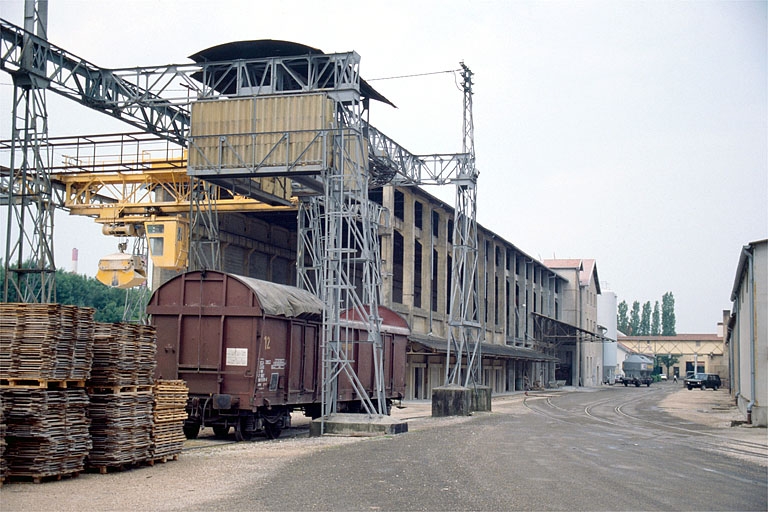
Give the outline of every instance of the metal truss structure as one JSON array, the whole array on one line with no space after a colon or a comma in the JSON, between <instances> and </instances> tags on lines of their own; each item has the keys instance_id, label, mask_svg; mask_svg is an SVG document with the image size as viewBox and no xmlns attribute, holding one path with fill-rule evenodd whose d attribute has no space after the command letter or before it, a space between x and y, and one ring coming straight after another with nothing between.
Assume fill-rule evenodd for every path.
<instances>
[{"instance_id":1,"label":"metal truss structure","mask_svg":"<svg viewBox=\"0 0 768 512\"><path fill-rule=\"evenodd\" d=\"M0 68L15 75L20 74L45 82L49 90L124 121L147 133L188 148L187 176L192 180L190 203L199 211L222 210L223 204L205 182L252 199L265 200L265 191L254 186L254 177L288 177L315 195L303 204L299 220L298 283L319 295L325 304L323 324L323 416L335 413L337 378L346 374L369 414L384 414L383 355L378 308L380 292L378 230L384 211L367 197L369 188L387 183L398 185L456 184L457 190L451 297L451 332L448 351L449 365L452 349L456 360L445 381L454 382L461 373L462 354L468 354L464 385L478 382L481 333L478 310L476 199L477 173L474 166L471 72L462 64L464 95L464 130L463 153L415 156L362 120L370 98L362 95L358 56L355 52L147 67L115 70L102 69L10 23L0 20ZM278 164L240 151L227 134L217 134L214 140L217 151L210 153L211 136L190 134L192 107L196 101L221 98L307 94L322 94L334 102L334 125L303 134L307 150ZM376 347L376 387L371 398L357 378L348 353L353 343L368 342ZM296 140L294 128L269 134L278 137L267 154L279 154L280 146ZM302 159L315 145L321 145L326 159L309 165ZM353 339L352 319L366 323L368 334L366 341ZM217 252L211 250L197 260L204 265L216 265ZM196 224L215 239L214 218ZM35 66L29 68L22 57L31 53ZM179 82L188 89L188 94L177 96ZM285 200L275 195L271 203L288 205ZM262 133L245 134L258 139ZM35 175L47 175L43 167Z\"/></svg>"},{"instance_id":2,"label":"metal truss structure","mask_svg":"<svg viewBox=\"0 0 768 512\"><path fill-rule=\"evenodd\" d=\"M126 293L122 321L126 323L130 323L147 324L146 305L149 300L151 293L149 286L145 283L142 285L126 289ZM149 258L148 246L144 237L134 239L132 254L141 257L145 263Z\"/></svg>"},{"instance_id":3,"label":"metal truss structure","mask_svg":"<svg viewBox=\"0 0 768 512\"><path fill-rule=\"evenodd\" d=\"M463 113L463 154L467 155L467 162L452 180L456 186L456 204L454 226L452 285L450 304L450 333L448 345L448 358L446 366L446 384L475 385L482 382L481 361L482 359L480 349L484 336L479 311L478 246L478 241L476 217L478 172L475 167L474 130L472 111L472 73L462 61L462 82L464 106ZM462 358L465 351L467 356L466 371L462 384L461 379ZM450 359L451 349L455 350L455 360L452 366Z\"/></svg>"},{"instance_id":4,"label":"metal truss structure","mask_svg":"<svg viewBox=\"0 0 768 512\"><path fill-rule=\"evenodd\" d=\"M36 72L43 66L30 46L32 39L38 37L45 39L47 27L47 2L42 1L38 6L31 2L25 4L25 31L19 34L19 46L16 57L19 66L12 75L14 87L12 115L12 140L9 172L2 177L1 188L8 208L6 253L4 261L5 275L3 286L3 297L5 301L13 299L23 302L46 303L55 301L55 267L53 247L53 219L55 201L47 169L51 166L46 146L48 134L46 97L47 79Z\"/></svg>"}]
</instances>

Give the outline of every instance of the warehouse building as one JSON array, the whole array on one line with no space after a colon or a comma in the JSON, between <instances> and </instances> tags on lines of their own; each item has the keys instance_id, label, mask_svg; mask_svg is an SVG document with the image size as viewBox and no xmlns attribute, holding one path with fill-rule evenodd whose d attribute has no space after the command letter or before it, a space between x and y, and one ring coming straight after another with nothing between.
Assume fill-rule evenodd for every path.
<instances>
[{"instance_id":1,"label":"warehouse building","mask_svg":"<svg viewBox=\"0 0 768 512\"><path fill-rule=\"evenodd\" d=\"M733 303L733 310L727 325L727 341L731 364L731 393L740 409L749 423L762 426L768 425L768 239L753 242L743 247L739 257L733 286L730 298Z\"/></svg>"},{"instance_id":2,"label":"warehouse building","mask_svg":"<svg viewBox=\"0 0 768 512\"><path fill-rule=\"evenodd\" d=\"M496 393L569 385L600 385L602 342L607 341L599 334L596 318L596 298L600 289L595 260L568 260L555 269L537 260L497 234L478 226L479 250L478 262L480 311L484 340L481 346L483 382ZM451 260L454 212L452 207L418 187L397 187L389 185L370 191L371 198L390 212L390 223L380 231L382 287L381 304L400 314L407 322L412 332L408 346L406 399L429 399L433 388L444 384L446 371L446 351L448 343ZM219 215L223 271L291 285L296 284L297 217L294 209L274 209L257 212ZM570 261L576 261L576 273L566 268ZM163 281L171 274L164 272Z\"/></svg>"}]
</instances>

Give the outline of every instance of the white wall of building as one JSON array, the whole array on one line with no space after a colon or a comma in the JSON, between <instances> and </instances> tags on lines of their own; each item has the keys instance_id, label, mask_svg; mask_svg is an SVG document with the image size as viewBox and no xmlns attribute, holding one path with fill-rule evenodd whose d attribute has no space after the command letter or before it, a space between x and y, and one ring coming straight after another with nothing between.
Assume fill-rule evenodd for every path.
<instances>
[{"instance_id":1,"label":"white wall of building","mask_svg":"<svg viewBox=\"0 0 768 512\"><path fill-rule=\"evenodd\" d=\"M612 340L617 340L617 296L614 292L603 290L601 294L597 296L597 312L598 324L605 329L604 336ZM617 347L617 343L603 343L603 356L604 370L603 375L606 382L611 382L615 375L618 362Z\"/></svg>"}]
</instances>

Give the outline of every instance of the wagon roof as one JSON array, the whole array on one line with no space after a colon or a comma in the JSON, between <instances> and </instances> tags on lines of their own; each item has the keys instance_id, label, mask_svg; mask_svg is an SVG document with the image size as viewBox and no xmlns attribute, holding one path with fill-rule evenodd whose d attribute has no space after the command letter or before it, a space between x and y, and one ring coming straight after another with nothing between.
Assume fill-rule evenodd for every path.
<instances>
[{"instance_id":1,"label":"wagon roof","mask_svg":"<svg viewBox=\"0 0 768 512\"><path fill-rule=\"evenodd\" d=\"M242 276L231 275L230 276L240 281L255 293L264 312L270 315L280 315L288 317L298 317L310 315L322 315L323 307L322 301L311 292L294 287Z\"/></svg>"}]
</instances>

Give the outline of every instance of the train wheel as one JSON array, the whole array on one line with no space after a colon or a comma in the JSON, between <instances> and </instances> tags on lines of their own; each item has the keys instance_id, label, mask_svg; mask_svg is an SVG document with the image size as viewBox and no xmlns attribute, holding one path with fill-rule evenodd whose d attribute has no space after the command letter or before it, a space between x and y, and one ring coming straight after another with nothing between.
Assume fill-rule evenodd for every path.
<instances>
[{"instance_id":1,"label":"train wheel","mask_svg":"<svg viewBox=\"0 0 768 512\"><path fill-rule=\"evenodd\" d=\"M238 423L235 429L235 434L236 440L241 441L252 441L255 436L255 431L254 424L256 419L251 416L244 416L240 418Z\"/></svg>"},{"instance_id":2,"label":"train wheel","mask_svg":"<svg viewBox=\"0 0 768 512\"><path fill-rule=\"evenodd\" d=\"M211 428L213 428L214 435L218 438L224 438L228 437L229 431L229 426L225 425L215 425Z\"/></svg>"},{"instance_id":3,"label":"train wheel","mask_svg":"<svg viewBox=\"0 0 768 512\"><path fill-rule=\"evenodd\" d=\"M184 434L187 439L195 439L198 437L200 429L200 424L196 423L185 423L183 426L183 430Z\"/></svg>"},{"instance_id":4,"label":"train wheel","mask_svg":"<svg viewBox=\"0 0 768 512\"><path fill-rule=\"evenodd\" d=\"M275 423L271 423L265 420L263 425L265 434L268 439L276 439L280 436L281 432L281 428Z\"/></svg>"}]
</instances>

